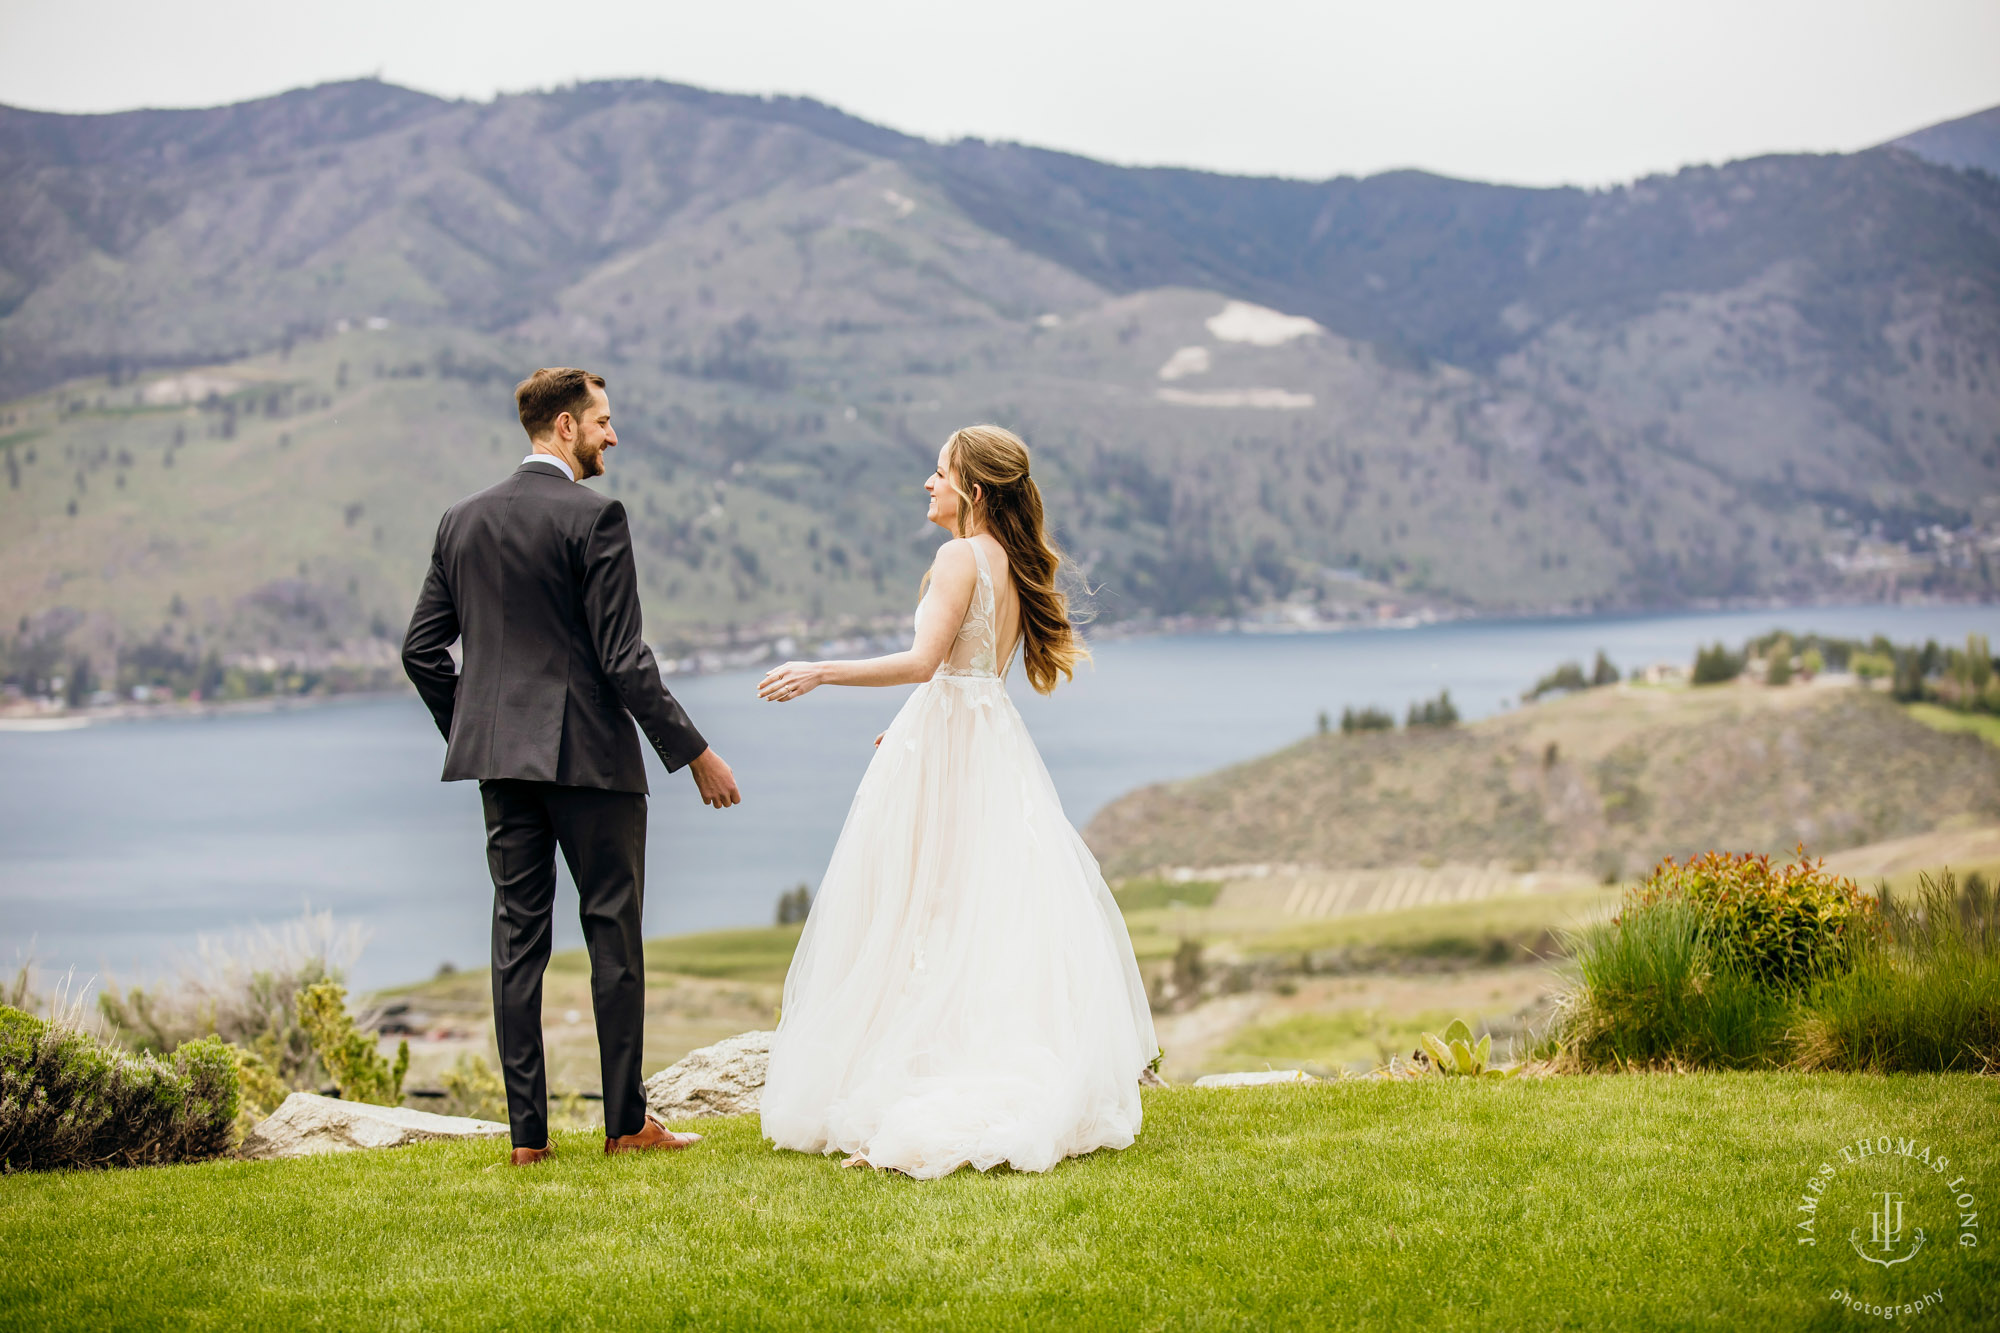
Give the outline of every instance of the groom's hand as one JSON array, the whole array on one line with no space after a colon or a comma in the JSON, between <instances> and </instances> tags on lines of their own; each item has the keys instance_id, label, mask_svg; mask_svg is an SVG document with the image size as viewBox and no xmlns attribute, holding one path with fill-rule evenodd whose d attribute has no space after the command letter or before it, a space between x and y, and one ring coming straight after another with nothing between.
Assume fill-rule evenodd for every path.
<instances>
[{"instance_id":1,"label":"groom's hand","mask_svg":"<svg viewBox=\"0 0 2000 1333\"><path fill-rule=\"evenodd\" d=\"M689 769L694 778L703 803L715 809L722 809L739 804L742 798L730 766L710 747L689 763Z\"/></svg>"}]
</instances>

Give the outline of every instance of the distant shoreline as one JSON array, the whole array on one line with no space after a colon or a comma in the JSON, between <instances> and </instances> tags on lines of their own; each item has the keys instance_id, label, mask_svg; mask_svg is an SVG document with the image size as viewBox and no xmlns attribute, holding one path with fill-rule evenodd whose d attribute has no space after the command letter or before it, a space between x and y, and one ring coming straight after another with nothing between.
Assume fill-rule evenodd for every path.
<instances>
[{"instance_id":1,"label":"distant shoreline","mask_svg":"<svg viewBox=\"0 0 2000 1333\"><path fill-rule=\"evenodd\" d=\"M1107 625L1091 637L1101 642L1210 635L1238 635L1249 638L1311 636L1413 630L1435 625L1520 624L1544 621L1618 620L1769 612L1776 616L1820 610L1864 611L1875 608L1922 607L2000 608L2000 601L1908 598L1892 602L1787 602L1583 611L1556 609L1500 614L1462 614L1429 610L1392 618L1304 623L1272 619L1175 617ZM416 696L411 688L214 701L153 703L126 702L77 710L65 709L0 715L0 733L47 733L78 730L100 724L255 715ZM666 681L754 671L789 656L798 646L791 635L664 661L676 664L707 655L719 665L662 672Z\"/></svg>"},{"instance_id":2,"label":"distant shoreline","mask_svg":"<svg viewBox=\"0 0 2000 1333\"><path fill-rule=\"evenodd\" d=\"M238 700L159 703L128 703L83 709L0 716L0 733L47 733L79 730L98 725L118 723L179 720L265 714L316 709L332 705L414 697L414 690L392 690L384 691L357 691L323 695L277 696Z\"/></svg>"}]
</instances>

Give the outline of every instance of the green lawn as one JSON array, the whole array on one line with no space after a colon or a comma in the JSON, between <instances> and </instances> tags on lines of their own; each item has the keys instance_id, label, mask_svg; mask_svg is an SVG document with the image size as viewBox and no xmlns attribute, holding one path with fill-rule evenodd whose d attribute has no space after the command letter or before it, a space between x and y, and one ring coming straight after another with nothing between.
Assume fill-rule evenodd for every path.
<instances>
[{"instance_id":1,"label":"green lawn","mask_svg":"<svg viewBox=\"0 0 2000 1333\"><path fill-rule=\"evenodd\" d=\"M1991 743L2000 745L2000 718L1989 714L1964 713L1933 704L1915 703L1906 706L1906 712L1914 719L1936 730L1948 732L1964 732L1979 736Z\"/></svg>"},{"instance_id":2,"label":"green lawn","mask_svg":"<svg viewBox=\"0 0 2000 1333\"><path fill-rule=\"evenodd\" d=\"M647 972L670 972L718 979L782 983L803 928L802 924L789 926L755 927L660 938L644 942ZM576 964L587 970L587 960L579 949Z\"/></svg>"},{"instance_id":3,"label":"green lawn","mask_svg":"<svg viewBox=\"0 0 2000 1333\"><path fill-rule=\"evenodd\" d=\"M1838 1211L1830 1191L1815 1250L1794 1242L1795 1202L1816 1167L1861 1134L1909 1135L1951 1157L1991 1216L2000 1178L2000 1081L1964 1076L1694 1075L1149 1092L1146 1130L1134 1149L1066 1163L1047 1176L968 1173L926 1184L768 1150L752 1117L704 1124L712 1137L685 1156L604 1159L589 1136L562 1137L557 1161L528 1173L495 1167L495 1146L436 1146L288 1162L0 1178L0 1324L9 1327L882 1327L1603 1329L1851 1327L1856 1316L1827 1298L1838 1287L1868 1298L1941 1291L1922 1328L1992 1328L2000 1317L2000 1259L1993 1244L1964 1251L1930 1181L1910 1176L1908 1225L1927 1227L1932 1244L1899 1269L1871 1268L1845 1249L1849 1225L1868 1233L1866 1167L1847 1172Z\"/></svg>"}]
</instances>

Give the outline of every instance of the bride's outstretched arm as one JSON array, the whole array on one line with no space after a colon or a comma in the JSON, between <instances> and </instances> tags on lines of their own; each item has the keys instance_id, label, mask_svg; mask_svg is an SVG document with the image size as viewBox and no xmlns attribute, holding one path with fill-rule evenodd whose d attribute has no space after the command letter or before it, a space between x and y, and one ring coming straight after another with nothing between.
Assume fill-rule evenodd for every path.
<instances>
[{"instance_id":1,"label":"bride's outstretched arm","mask_svg":"<svg viewBox=\"0 0 2000 1333\"><path fill-rule=\"evenodd\" d=\"M789 662L770 671L758 687L759 698L775 702L796 699L820 685L887 686L917 683L930 679L948 655L972 598L977 566L967 539L955 539L941 546L932 566L928 608L920 620L917 636L911 650L868 659L814 662Z\"/></svg>"}]
</instances>

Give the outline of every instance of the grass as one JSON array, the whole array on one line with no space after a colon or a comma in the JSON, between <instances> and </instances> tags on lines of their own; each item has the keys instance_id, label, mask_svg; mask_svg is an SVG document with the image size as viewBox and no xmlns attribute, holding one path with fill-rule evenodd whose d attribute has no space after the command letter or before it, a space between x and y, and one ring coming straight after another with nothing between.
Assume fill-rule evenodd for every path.
<instances>
[{"instance_id":1,"label":"grass","mask_svg":"<svg viewBox=\"0 0 2000 1333\"><path fill-rule=\"evenodd\" d=\"M1545 952L1553 930L1603 914L1619 901L1616 887L1498 897L1468 903L1438 904L1395 911L1303 920L1271 912L1235 912L1130 904L1124 886L1117 890L1141 961L1171 957L1184 936L1208 943L1227 941L1246 954L1283 954L1337 950L1384 959L1463 959L1489 962L1526 961L1535 951Z\"/></svg>"},{"instance_id":2,"label":"grass","mask_svg":"<svg viewBox=\"0 0 2000 1333\"><path fill-rule=\"evenodd\" d=\"M1889 1077L1758 1074L1324 1085L1215 1092L1178 1088L1147 1093L1145 1131L1133 1149L1065 1163L1045 1177L1004 1172L919 1183L768 1149L753 1117L703 1123L711 1137L685 1156L605 1159L590 1136L560 1137L557 1160L528 1174L497 1167L494 1145L440 1145L315 1159L0 1178L0 1327L776 1328L885 1328L1792 1328L1846 1325L1826 1293L1843 1287L1865 1298L1941 1290L1925 1327L1983 1329L2000 1316L2000 1251L1936 1243L1899 1270L1873 1269L1833 1243L1805 1250L1792 1239L1797 1195L1814 1170L1862 1132L1896 1132L1936 1146L1985 1194L2000 1185L2000 1083L1968 1076ZM1825 1228L1867 1227L1866 1181L1857 1170L1847 1195L1827 1199ZM1955 1223L1920 1182L1910 1193L1910 1218L1949 1243Z\"/></svg>"},{"instance_id":3,"label":"grass","mask_svg":"<svg viewBox=\"0 0 2000 1333\"><path fill-rule=\"evenodd\" d=\"M1135 912L1179 907L1206 908L1212 906L1222 887L1219 881L1180 881L1148 876L1125 880L1114 887L1114 896L1120 908L1128 917Z\"/></svg>"},{"instance_id":4,"label":"grass","mask_svg":"<svg viewBox=\"0 0 2000 1333\"><path fill-rule=\"evenodd\" d=\"M803 927L795 925L719 931L655 939L645 942L646 967L649 973L658 971L725 980L782 983ZM578 963L587 970L587 962Z\"/></svg>"},{"instance_id":5,"label":"grass","mask_svg":"<svg viewBox=\"0 0 2000 1333\"><path fill-rule=\"evenodd\" d=\"M1787 1010L1787 1000L1715 954L1700 909L1684 901L1666 900L1626 907L1616 922L1598 922L1574 934L1569 945L1581 986L1560 1023L1560 1040L1571 1055L1592 1067L1618 1067L1628 1063L1682 1063L1704 1067L1742 1068L1776 1061Z\"/></svg>"},{"instance_id":6,"label":"grass","mask_svg":"<svg viewBox=\"0 0 2000 1333\"><path fill-rule=\"evenodd\" d=\"M1320 1072L1337 1071L1358 1060L1381 1065L1393 1054L1407 1054L1417 1046L1419 1034L1426 1031L1442 1032L1456 1015L1446 1009L1388 1015L1375 1008L1296 1013L1281 1018L1250 1024L1236 1031L1217 1053L1226 1059L1253 1067L1258 1060L1277 1065L1314 1065Z\"/></svg>"},{"instance_id":7,"label":"grass","mask_svg":"<svg viewBox=\"0 0 2000 1333\"><path fill-rule=\"evenodd\" d=\"M1712 848L1787 853L1802 839L1817 853L1912 836L1957 822L1972 826L2000 821L2000 750L1928 728L1880 693L1830 684L1778 689L1747 685L1680 691L1603 688L1502 713L1465 726L1320 736L1220 772L1130 792L1094 815L1086 835L1109 874L1137 874L1155 867L1272 863L1345 867L1410 865L1427 855L1445 863L1534 867L1612 879L1643 875L1665 855L1683 857Z\"/></svg>"},{"instance_id":8,"label":"grass","mask_svg":"<svg viewBox=\"0 0 2000 1333\"><path fill-rule=\"evenodd\" d=\"M1816 962L1787 978L1783 967L1806 957L1795 937L1788 955L1776 952L1785 937L1771 931L1746 955L1727 948L1735 927L1698 901L1673 896L1629 901L1616 920L1594 923L1566 939L1575 984L1562 999L1542 1051L1585 1069L1619 1068L1632 1064L1708 1068L1771 1068L1887 1072L1947 1071L2000 1072L2000 909L1984 879L1958 880L1949 870L1922 877L1917 894L1882 898L1879 916L1851 917L1839 942L1825 936Z\"/></svg>"},{"instance_id":9,"label":"grass","mask_svg":"<svg viewBox=\"0 0 2000 1333\"><path fill-rule=\"evenodd\" d=\"M1914 703L1906 706L1905 710L1911 718L1940 732L1973 734L1995 745L2000 745L2000 716L1962 712L1927 703Z\"/></svg>"},{"instance_id":10,"label":"grass","mask_svg":"<svg viewBox=\"0 0 2000 1333\"><path fill-rule=\"evenodd\" d=\"M1806 997L1796 1039L1806 1066L1881 1071L1923 1069L2000 1071L2000 911L1984 881L1959 882L1948 872L1935 879L1926 876L1916 894L1890 900L1883 911L1888 929L1882 937L1865 942L1851 971L1820 980Z\"/></svg>"}]
</instances>

